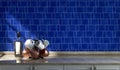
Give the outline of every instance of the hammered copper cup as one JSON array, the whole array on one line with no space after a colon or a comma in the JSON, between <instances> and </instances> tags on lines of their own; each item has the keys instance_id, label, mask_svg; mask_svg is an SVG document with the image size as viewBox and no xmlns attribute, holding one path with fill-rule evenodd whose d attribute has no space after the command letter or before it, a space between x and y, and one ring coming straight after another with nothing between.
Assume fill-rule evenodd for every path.
<instances>
[{"instance_id":1,"label":"hammered copper cup","mask_svg":"<svg viewBox=\"0 0 120 70\"><path fill-rule=\"evenodd\" d=\"M30 50L29 48L25 48L23 51L23 54L22 54L24 58L30 58L31 57Z\"/></svg>"},{"instance_id":2,"label":"hammered copper cup","mask_svg":"<svg viewBox=\"0 0 120 70\"><path fill-rule=\"evenodd\" d=\"M43 49L39 51L39 56L41 57L45 57L49 56L49 51L47 49Z\"/></svg>"}]
</instances>

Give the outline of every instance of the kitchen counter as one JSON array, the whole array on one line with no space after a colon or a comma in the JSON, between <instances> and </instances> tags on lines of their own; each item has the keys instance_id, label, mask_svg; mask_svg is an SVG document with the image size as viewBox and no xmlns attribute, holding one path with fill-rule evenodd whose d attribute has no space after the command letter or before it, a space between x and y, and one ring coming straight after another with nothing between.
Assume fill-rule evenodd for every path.
<instances>
[{"instance_id":1,"label":"kitchen counter","mask_svg":"<svg viewBox=\"0 0 120 70\"><path fill-rule=\"evenodd\" d=\"M103 64L101 65L105 64L110 65L114 65L112 64L116 65L120 64L120 56L91 56L93 55L87 56L88 55L84 56L86 55L77 56L79 55L75 56L64 56L66 55L62 56L53 56L55 57L51 56L47 57L43 59L27 59L21 58L23 59L17 58L15 58L14 55L5 55L1 57L0 58L0 64L23 64L21 65L26 64L41 64L39 65L44 64L44 65L47 64L53 64L54 65L59 64L63 65L61 64L73 64L71 65L76 64L82 65L87 64L91 64L89 65L93 64L92 65L96 64L94 65L98 64L96 65Z\"/></svg>"}]
</instances>

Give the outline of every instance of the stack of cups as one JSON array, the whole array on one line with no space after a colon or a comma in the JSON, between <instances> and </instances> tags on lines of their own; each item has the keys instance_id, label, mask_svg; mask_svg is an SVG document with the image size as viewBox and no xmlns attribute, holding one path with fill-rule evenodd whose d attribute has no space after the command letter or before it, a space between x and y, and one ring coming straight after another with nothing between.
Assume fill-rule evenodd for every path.
<instances>
[{"instance_id":1,"label":"stack of cups","mask_svg":"<svg viewBox=\"0 0 120 70\"><path fill-rule=\"evenodd\" d=\"M46 57L50 54L49 53L47 49L46 49L49 44L49 41L47 40L36 40L28 39L26 40L24 46L25 44L25 48L23 52L23 57L28 58L34 58L34 59Z\"/></svg>"}]
</instances>

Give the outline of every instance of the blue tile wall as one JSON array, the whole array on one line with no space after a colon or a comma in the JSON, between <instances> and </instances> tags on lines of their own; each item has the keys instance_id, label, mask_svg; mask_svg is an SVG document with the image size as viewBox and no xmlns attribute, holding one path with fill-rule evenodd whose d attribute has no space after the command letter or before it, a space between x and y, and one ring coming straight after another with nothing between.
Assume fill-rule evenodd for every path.
<instances>
[{"instance_id":1,"label":"blue tile wall","mask_svg":"<svg viewBox=\"0 0 120 70\"><path fill-rule=\"evenodd\" d=\"M14 49L13 43L16 39L16 32L19 31L22 33L21 39L23 43L24 43L26 39L30 38L35 39L46 39L50 41L50 45L48 46L48 50L53 51L120 51L120 0L0 0L0 51L13 51Z\"/></svg>"}]
</instances>

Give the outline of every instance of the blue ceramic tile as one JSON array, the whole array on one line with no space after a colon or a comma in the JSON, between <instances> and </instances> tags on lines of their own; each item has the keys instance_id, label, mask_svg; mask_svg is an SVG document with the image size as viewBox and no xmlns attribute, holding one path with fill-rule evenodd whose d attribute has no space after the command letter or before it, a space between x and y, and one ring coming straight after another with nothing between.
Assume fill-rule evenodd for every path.
<instances>
[{"instance_id":1,"label":"blue ceramic tile","mask_svg":"<svg viewBox=\"0 0 120 70\"><path fill-rule=\"evenodd\" d=\"M120 32L117 32L116 35L118 37L120 37Z\"/></svg>"},{"instance_id":2,"label":"blue ceramic tile","mask_svg":"<svg viewBox=\"0 0 120 70\"><path fill-rule=\"evenodd\" d=\"M116 2L111 0L111 1L108 2L108 6L115 6L115 4Z\"/></svg>"},{"instance_id":3,"label":"blue ceramic tile","mask_svg":"<svg viewBox=\"0 0 120 70\"><path fill-rule=\"evenodd\" d=\"M61 37L61 38L65 36L64 32L60 31L59 32L55 32L55 34L57 37ZM55 36L54 35L54 37L55 37Z\"/></svg>"},{"instance_id":4,"label":"blue ceramic tile","mask_svg":"<svg viewBox=\"0 0 120 70\"><path fill-rule=\"evenodd\" d=\"M76 6L76 2L72 1L74 2L69 2L69 6L74 6L72 7Z\"/></svg>"},{"instance_id":5,"label":"blue ceramic tile","mask_svg":"<svg viewBox=\"0 0 120 70\"><path fill-rule=\"evenodd\" d=\"M114 9L117 13L120 12L119 8L114 8Z\"/></svg>"},{"instance_id":6,"label":"blue ceramic tile","mask_svg":"<svg viewBox=\"0 0 120 70\"><path fill-rule=\"evenodd\" d=\"M99 6L106 6L106 2L105 1L101 1L97 4L99 4Z\"/></svg>"},{"instance_id":7,"label":"blue ceramic tile","mask_svg":"<svg viewBox=\"0 0 120 70\"><path fill-rule=\"evenodd\" d=\"M0 51L10 51L14 50L13 45L13 41L15 41L16 37L15 32L20 31L22 34L20 39L24 42L27 38L38 39L49 39L50 43L48 49L52 51L120 51L119 45L120 41L119 39L120 35L120 26L119 21L120 23L119 16L120 8L119 0L94 0L96 1L89 0L29 0L31 1L21 0L15 1L13 0L9 1L5 0L1 0L0 3L0 13L1 17L0 22L0 37L1 41L0 46Z\"/></svg>"},{"instance_id":8,"label":"blue ceramic tile","mask_svg":"<svg viewBox=\"0 0 120 70\"><path fill-rule=\"evenodd\" d=\"M84 8L82 7L77 7L77 12L84 12Z\"/></svg>"},{"instance_id":9,"label":"blue ceramic tile","mask_svg":"<svg viewBox=\"0 0 120 70\"><path fill-rule=\"evenodd\" d=\"M87 6L87 3L83 1L84 2L80 1L82 2L78 2L79 6Z\"/></svg>"},{"instance_id":10,"label":"blue ceramic tile","mask_svg":"<svg viewBox=\"0 0 120 70\"><path fill-rule=\"evenodd\" d=\"M88 1L87 4L87 6L96 6L96 2L90 1Z\"/></svg>"},{"instance_id":11,"label":"blue ceramic tile","mask_svg":"<svg viewBox=\"0 0 120 70\"><path fill-rule=\"evenodd\" d=\"M2 6L7 6L8 4L8 2L4 1L2 2Z\"/></svg>"}]
</instances>

